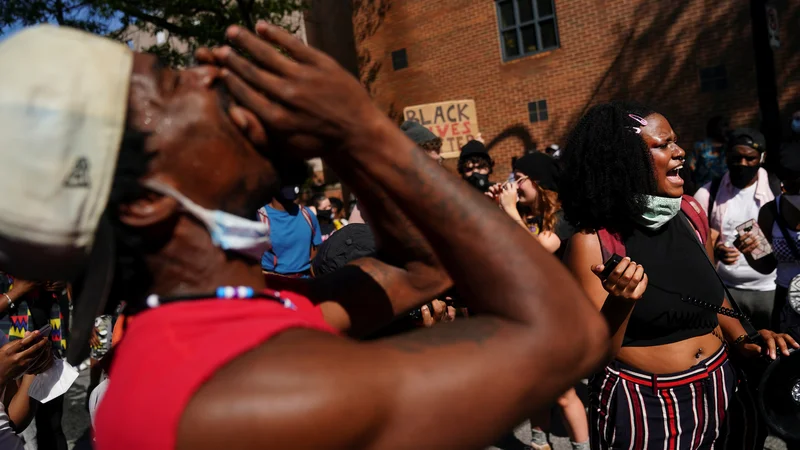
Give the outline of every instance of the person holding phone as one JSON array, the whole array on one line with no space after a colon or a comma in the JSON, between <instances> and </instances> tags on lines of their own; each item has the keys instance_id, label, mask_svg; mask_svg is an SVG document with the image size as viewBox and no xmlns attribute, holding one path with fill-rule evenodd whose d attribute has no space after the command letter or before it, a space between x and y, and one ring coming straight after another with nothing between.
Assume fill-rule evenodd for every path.
<instances>
[{"instance_id":1,"label":"person holding phone","mask_svg":"<svg viewBox=\"0 0 800 450\"><path fill-rule=\"evenodd\" d=\"M171 69L151 54L133 53L126 45L66 27L40 26L26 29L0 42L0 60L13 70L0 71L0 105L19 104L26 115L0 107L0 151L4 154L0 187L24 186L31 197L7 196L0 199L0 215L24 205L52 221L7 213L0 224L0 265L25 275L44 270L53 277L86 275L78 296L68 360L79 359L94 318L108 298L125 298L135 319L114 351L112 378L95 418L95 449L123 450L306 448L354 449L485 448L527 416L543 409L607 358L608 327L567 270L487 199L436 163L375 106L359 81L326 54L307 46L282 28L260 21L256 33L231 26L225 36L240 52L228 47L198 52L198 67ZM255 210L279 190L286 160L321 157L357 195L369 216L378 247L377 257L362 257L328 276L318 278L264 277L258 259L270 243L269 225L254 219ZM428 303L454 285L465 305L480 312L474 317L370 342L355 341L397 316ZM22 251L31 248L51 249L58 244L80 251ZM45 120L51 133L31 135ZM52 171L68 177L37 176Z\"/></svg>"},{"instance_id":2,"label":"person holding phone","mask_svg":"<svg viewBox=\"0 0 800 450\"><path fill-rule=\"evenodd\" d=\"M780 194L780 182L773 182L765 169L761 167L766 149L765 137L759 131L747 128L733 130L727 141L725 155L728 172L700 188L694 197L708 214L711 231L711 242L717 262L717 271L744 312L750 317L753 324L757 329L772 328L772 317L775 300L775 271L761 273L751 267L735 245L741 235L750 231L754 236L763 236L755 222L762 207L775 199L776 192ZM762 237L761 242L767 241Z\"/></svg>"},{"instance_id":3,"label":"person holding phone","mask_svg":"<svg viewBox=\"0 0 800 450\"><path fill-rule=\"evenodd\" d=\"M775 327L800 339L800 315L787 300L789 295L800 296L800 284L795 281L800 274L800 243L798 231L800 227L800 152L788 150L784 147L779 153L780 175L783 180L784 193L762 207L758 216L758 230L771 245L773 252L761 258L756 258L755 254L760 246L761 237L757 231L746 232L736 243L737 248L745 257L748 264L759 273L766 274L776 272L775 306L772 319Z\"/></svg>"},{"instance_id":4,"label":"person holding phone","mask_svg":"<svg viewBox=\"0 0 800 450\"><path fill-rule=\"evenodd\" d=\"M766 436L766 428L757 423L755 411L740 408L749 402L736 397L748 393L729 357L729 352L756 358L764 351L772 357L798 345L792 338L763 329L759 333L766 343L765 348L750 342L740 321L717 313L721 307L731 308L709 256L707 223L696 200L684 196L681 174L686 154L668 120L653 110L637 104L615 103L592 107L573 130L562 157L564 165L559 192L565 214L581 231L569 241L564 260L609 324L615 360L590 379L590 429L593 449L624 448L659 449L721 448L726 447L759 448ZM615 254L626 253L606 277L603 256L611 248ZM714 308L702 307L691 299L699 299Z\"/></svg>"}]
</instances>

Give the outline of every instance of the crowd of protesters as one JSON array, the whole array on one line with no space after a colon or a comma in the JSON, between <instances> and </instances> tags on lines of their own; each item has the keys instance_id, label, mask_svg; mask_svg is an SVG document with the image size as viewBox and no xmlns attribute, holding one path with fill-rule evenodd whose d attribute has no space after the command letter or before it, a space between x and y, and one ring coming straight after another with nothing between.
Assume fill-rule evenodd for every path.
<instances>
[{"instance_id":1,"label":"crowd of protesters","mask_svg":"<svg viewBox=\"0 0 800 450\"><path fill-rule=\"evenodd\" d=\"M455 176L444 169L440 138L416 121L394 124L377 110L359 84L334 61L273 26L260 22L254 32L233 26L226 34L234 48L199 49L196 67L179 70L100 37L65 28L32 26L0 44L0 61L16 61L0 78L0 151L5 156L0 185L13 193L0 201L1 314L10 320L0 351L0 450L34 448L20 436L35 417L38 449L67 449L62 429L63 389L72 383L67 365L92 368L87 400L97 449L252 448L485 448L523 421L530 423L533 450L548 450L551 408L561 410L573 449L762 449L769 430L755 405L761 357L789 356L800 340L800 111L791 116L791 133L780 148L767 148L765 137L753 128L732 128L723 116L710 119L706 138L687 153L666 116L635 102L606 103L590 107L561 146L520 153L507 179L498 179L490 148L479 138L461 147ZM317 193L302 201L311 157L321 157L356 195L359 203ZM589 401L584 405L574 387L588 377ZM772 172L762 166L767 157L778 162Z\"/></svg>"}]
</instances>

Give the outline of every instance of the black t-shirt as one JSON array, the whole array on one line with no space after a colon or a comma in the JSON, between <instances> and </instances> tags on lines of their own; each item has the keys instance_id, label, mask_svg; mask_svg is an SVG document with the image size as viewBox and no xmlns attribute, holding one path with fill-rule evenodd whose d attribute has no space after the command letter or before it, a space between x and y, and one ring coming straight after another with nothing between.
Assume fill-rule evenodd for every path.
<instances>
[{"instance_id":1,"label":"black t-shirt","mask_svg":"<svg viewBox=\"0 0 800 450\"><path fill-rule=\"evenodd\" d=\"M562 243L570 239L577 231L577 230L571 223L566 220L563 210L559 210L556 214L557 221L553 232L558 236Z\"/></svg>"},{"instance_id":2,"label":"black t-shirt","mask_svg":"<svg viewBox=\"0 0 800 450\"><path fill-rule=\"evenodd\" d=\"M561 245L555 253L557 257L562 258L567 242L578 230L571 223L566 220L563 210L560 210L555 213L556 221L553 232L561 241ZM531 231L542 230L543 216L538 216L528 220L528 224L533 226Z\"/></svg>"},{"instance_id":3,"label":"black t-shirt","mask_svg":"<svg viewBox=\"0 0 800 450\"><path fill-rule=\"evenodd\" d=\"M643 266L649 280L648 287L642 298L635 303L623 341L623 346L648 346L669 344L709 333L719 324L716 312L697 305L691 298L716 306L721 306L725 294L721 284L701 245L692 232L686 218L683 214L679 214L660 229L655 231L637 227L631 236L624 240L627 256Z\"/></svg>"}]
</instances>

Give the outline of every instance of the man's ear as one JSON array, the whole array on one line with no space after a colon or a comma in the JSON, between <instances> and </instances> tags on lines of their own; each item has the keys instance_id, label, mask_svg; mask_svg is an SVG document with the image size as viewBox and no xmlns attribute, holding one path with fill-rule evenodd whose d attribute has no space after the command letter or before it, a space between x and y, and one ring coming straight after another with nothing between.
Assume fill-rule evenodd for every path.
<instances>
[{"instance_id":1,"label":"man's ear","mask_svg":"<svg viewBox=\"0 0 800 450\"><path fill-rule=\"evenodd\" d=\"M146 193L139 198L128 203L120 205L118 213L119 220L124 224L133 227L141 228L155 225L168 219L177 213L180 205L176 200L171 197L150 191L146 191Z\"/></svg>"}]
</instances>

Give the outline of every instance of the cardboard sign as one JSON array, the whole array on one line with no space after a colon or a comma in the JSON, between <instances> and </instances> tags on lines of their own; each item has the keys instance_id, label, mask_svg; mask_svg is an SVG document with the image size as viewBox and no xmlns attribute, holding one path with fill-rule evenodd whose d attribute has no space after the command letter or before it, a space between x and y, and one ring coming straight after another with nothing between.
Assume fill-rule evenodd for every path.
<instances>
[{"instance_id":1,"label":"cardboard sign","mask_svg":"<svg viewBox=\"0 0 800 450\"><path fill-rule=\"evenodd\" d=\"M447 158L457 157L460 153L460 148L468 142L478 136L479 130L474 100L458 100L405 107L404 112L405 120L416 121L425 126L443 140L442 151L442 157Z\"/></svg>"}]
</instances>

